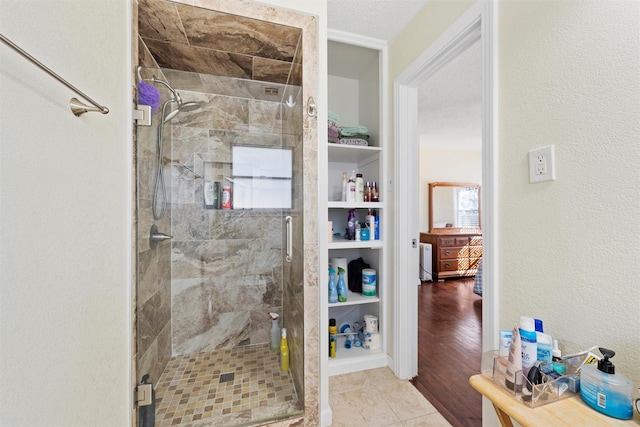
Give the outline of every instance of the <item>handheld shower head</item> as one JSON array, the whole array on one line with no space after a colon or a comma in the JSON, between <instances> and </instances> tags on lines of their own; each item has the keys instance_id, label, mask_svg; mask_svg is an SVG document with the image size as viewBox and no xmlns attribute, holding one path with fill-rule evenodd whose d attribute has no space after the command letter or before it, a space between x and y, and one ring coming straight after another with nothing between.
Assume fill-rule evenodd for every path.
<instances>
[{"instance_id":1,"label":"handheld shower head","mask_svg":"<svg viewBox=\"0 0 640 427\"><path fill-rule=\"evenodd\" d=\"M182 100L180 96L176 90L167 82L163 80L159 79L154 76L150 80L155 83L160 83L167 87L171 92L172 93L174 98L173 99L180 104L182 103Z\"/></svg>"},{"instance_id":2,"label":"handheld shower head","mask_svg":"<svg viewBox=\"0 0 640 427\"><path fill-rule=\"evenodd\" d=\"M184 103L180 102L177 108L168 113L163 120L163 124L173 119L179 112L183 112L192 111L197 109L201 107L201 104L198 102L188 102Z\"/></svg>"}]
</instances>

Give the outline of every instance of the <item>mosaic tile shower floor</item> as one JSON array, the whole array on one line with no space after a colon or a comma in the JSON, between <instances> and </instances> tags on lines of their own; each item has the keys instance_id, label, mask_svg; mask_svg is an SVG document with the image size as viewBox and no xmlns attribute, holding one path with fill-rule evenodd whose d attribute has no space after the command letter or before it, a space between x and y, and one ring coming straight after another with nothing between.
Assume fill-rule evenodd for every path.
<instances>
[{"instance_id":1,"label":"mosaic tile shower floor","mask_svg":"<svg viewBox=\"0 0 640 427\"><path fill-rule=\"evenodd\" d=\"M253 424L259 421L285 418L302 413L302 405L299 401L293 383L290 371L280 371L279 355L266 344L174 357L170 360L156 387L156 426L162 427L179 425L192 427L211 426L240 426ZM231 374L235 374L233 379L226 381Z\"/></svg>"}]
</instances>

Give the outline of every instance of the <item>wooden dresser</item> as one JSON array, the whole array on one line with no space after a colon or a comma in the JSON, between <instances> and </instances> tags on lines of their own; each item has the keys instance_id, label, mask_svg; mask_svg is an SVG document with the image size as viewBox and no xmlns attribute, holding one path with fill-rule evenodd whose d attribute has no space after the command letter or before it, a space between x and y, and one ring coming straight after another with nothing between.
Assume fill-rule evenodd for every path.
<instances>
[{"instance_id":1,"label":"wooden dresser","mask_svg":"<svg viewBox=\"0 0 640 427\"><path fill-rule=\"evenodd\" d=\"M434 280L442 281L443 279L453 277L474 277L477 271L478 266L482 256L482 233L476 233L454 232L449 233L445 232L439 232L435 233L420 233L420 243L430 243L432 246L432 267Z\"/></svg>"}]
</instances>

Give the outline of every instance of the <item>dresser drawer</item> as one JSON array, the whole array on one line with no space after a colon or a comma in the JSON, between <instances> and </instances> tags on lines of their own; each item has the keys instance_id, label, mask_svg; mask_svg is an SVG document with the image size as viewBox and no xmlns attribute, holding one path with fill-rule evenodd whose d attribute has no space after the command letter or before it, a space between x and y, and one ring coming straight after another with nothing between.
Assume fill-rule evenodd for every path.
<instances>
[{"instance_id":1,"label":"dresser drawer","mask_svg":"<svg viewBox=\"0 0 640 427\"><path fill-rule=\"evenodd\" d=\"M466 237L454 237L454 241L456 246L468 245L469 243L469 237L465 236Z\"/></svg>"},{"instance_id":2,"label":"dresser drawer","mask_svg":"<svg viewBox=\"0 0 640 427\"><path fill-rule=\"evenodd\" d=\"M441 260L439 263L439 271L461 271L459 270L465 271L469 269L469 258L461 258L459 259Z\"/></svg>"},{"instance_id":3,"label":"dresser drawer","mask_svg":"<svg viewBox=\"0 0 640 427\"><path fill-rule=\"evenodd\" d=\"M455 246L453 247L443 247L439 248L439 253L441 261L447 259L468 258L469 256L469 246Z\"/></svg>"},{"instance_id":4,"label":"dresser drawer","mask_svg":"<svg viewBox=\"0 0 640 427\"><path fill-rule=\"evenodd\" d=\"M456 246L455 239L456 238L452 236L449 236L445 237L439 237L438 240L438 245L439 247L450 246Z\"/></svg>"},{"instance_id":5,"label":"dresser drawer","mask_svg":"<svg viewBox=\"0 0 640 427\"><path fill-rule=\"evenodd\" d=\"M482 246L469 246L469 256L472 258L480 258L482 255Z\"/></svg>"}]
</instances>

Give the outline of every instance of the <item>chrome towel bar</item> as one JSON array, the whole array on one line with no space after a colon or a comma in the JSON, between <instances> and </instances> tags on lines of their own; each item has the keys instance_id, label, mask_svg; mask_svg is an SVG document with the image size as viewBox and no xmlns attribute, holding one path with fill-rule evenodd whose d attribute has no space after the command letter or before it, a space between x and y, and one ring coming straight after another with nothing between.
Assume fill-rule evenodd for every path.
<instances>
[{"instance_id":1,"label":"chrome towel bar","mask_svg":"<svg viewBox=\"0 0 640 427\"><path fill-rule=\"evenodd\" d=\"M75 116L80 116L87 112L99 112L106 115L109 111L108 107L102 106L71 84L47 67L0 33L0 41L1 41L25 58L40 68L54 78L81 97L90 102L92 106L84 103L74 97L70 99L70 106L71 110Z\"/></svg>"}]
</instances>

